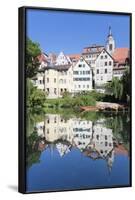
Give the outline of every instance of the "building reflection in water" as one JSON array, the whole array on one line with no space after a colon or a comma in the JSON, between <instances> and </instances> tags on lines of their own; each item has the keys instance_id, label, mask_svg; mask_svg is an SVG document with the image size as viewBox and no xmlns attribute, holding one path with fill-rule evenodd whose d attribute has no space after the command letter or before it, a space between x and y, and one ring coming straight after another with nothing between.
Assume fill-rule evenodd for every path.
<instances>
[{"instance_id":1,"label":"building reflection in water","mask_svg":"<svg viewBox=\"0 0 135 200\"><path fill-rule=\"evenodd\" d=\"M114 160L114 140L113 136L112 129L108 128L105 127L104 123L104 119L94 122L83 119L76 118L74 117L69 119L65 119L61 116L57 114L48 114L45 116L45 120L41 122L36 124L36 128L38 136L41 138L39 146L43 148L44 151L45 147L50 148L52 153L53 153L53 149L56 148L59 153L60 156L62 157L70 152L72 148L76 148L82 152L82 154L95 160L96 159L102 159L106 160L108 168L111 172L111 170Z\"/></svg>"}]
</instances>

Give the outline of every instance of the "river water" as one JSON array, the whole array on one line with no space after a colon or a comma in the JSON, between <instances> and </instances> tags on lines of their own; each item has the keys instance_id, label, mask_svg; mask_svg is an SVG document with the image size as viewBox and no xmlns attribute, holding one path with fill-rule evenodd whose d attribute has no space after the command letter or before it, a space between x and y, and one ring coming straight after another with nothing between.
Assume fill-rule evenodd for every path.
<instances>
[{"instance_id":1,"label":"river water","mask_svg":"<svg viewBox=\"0 0 135 200\"><path fill-rule=\"evenodd\" d=\"M26 188L27 192L53 191L62 190L88 189L97 188L127 186L130 184L130 118L128 113L122 114L115 114L111 113L107 114L87 113L77 116L73 114L69 115L68 111L67 114L53 113L40 116L31 116L28 121L27 128L27 161Z\"/></svg>"}]
</instances>

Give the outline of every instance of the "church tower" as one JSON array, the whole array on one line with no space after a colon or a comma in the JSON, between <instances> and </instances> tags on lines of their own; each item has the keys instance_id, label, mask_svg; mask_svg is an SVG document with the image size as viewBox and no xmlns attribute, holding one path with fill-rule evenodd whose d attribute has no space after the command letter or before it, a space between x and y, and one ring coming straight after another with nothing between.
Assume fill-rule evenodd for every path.
<instances>
[{"instance_id":1,"label":"church tower","mask_svg":"<svg viewBox=\"0 0 135 200\"><path fill-rule=\"evenodd\" d=\"M115 41L112 35L111 27L109 27L109 33L107 37L106 48L107 51L112 55L115 49Z\"/></svg>"}]
</instances>

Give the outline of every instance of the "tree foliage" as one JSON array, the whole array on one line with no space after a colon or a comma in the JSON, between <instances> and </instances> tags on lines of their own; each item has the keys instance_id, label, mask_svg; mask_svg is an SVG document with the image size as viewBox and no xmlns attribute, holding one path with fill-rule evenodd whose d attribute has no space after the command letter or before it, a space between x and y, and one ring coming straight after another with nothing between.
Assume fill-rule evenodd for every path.
<instances>
[{"instance_id":1,"label":"tree foliage","mask_svg":"<svg viewBox=\"0 0 135 200\"><path fill-rule=\"evenodd\" d=\"M113 78L111 82L110 82L106 85L106 89L107 93L112 94L110 95L114 95L115 98L120 100L122 98L123 92L123 86L122 81L115 77L116 78Z\"/></svg>"},{"instance_id":2,"label":"tree foliage","mask_svg":"<svg viewBox=\"0 0 135 200\"><path fill-rule=\"evenodd\" d=\"M43 107L44 105L44 104L46 97L44 92L40 90L33 86L32 82L28 79L27 80L27 106L31 108L39 107Z\"/></svg>"},{"instance_id":3,"label":"tree foliage","mask_svg":"<svg viewBox=\"0 0 135 200\"><path fill-rule=\"evenodd\" d=\"M115 98L115 99L125 102L129 102L130 96L130 71L128 66L125 72L121 78L122 79L119 79L115 77L112 80L112 81L106 84L106 93L112 95L110 96L114 96Z\"/></svg>"},{"instance_id":4,"label":"tree foliage","mask_svg":"<svg viewBox=\"0 0 135 200\"><path fill-rule=\"evenodd\" d=\"M37 56L41 54L40 44L39 46L39 44L32 41L31 39L27 38L26 43L26 58L25 62L26 66L26 76L29 78L31 78L36 75L39 67L39 63L40 64L38 60Z\"/></svg>"}]
</instances>

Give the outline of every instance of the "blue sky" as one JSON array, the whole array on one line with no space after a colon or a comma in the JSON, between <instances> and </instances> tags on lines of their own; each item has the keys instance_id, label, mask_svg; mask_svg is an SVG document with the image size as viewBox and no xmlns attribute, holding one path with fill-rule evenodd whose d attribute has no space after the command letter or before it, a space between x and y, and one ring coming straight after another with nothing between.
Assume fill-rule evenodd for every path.
<instances>
[{"instance_id":1,"label":"blue sky","mask_svg":"<svg viewBox=\"0 0 135 200\"><path fill-rule=\"evenodd\" d=\"M32 40L37 42L40 44L42 51L47 53L52 52L58 53L63 50L65 54L79 53L82 51L83 47L88 46L92 44L98 44L105 45L107 35L109 26L111 26L113 35L115 39L116 43L116 47L129 47L130 34L129 31L130 21L129 16L120 15L102 14L93 13L89 14L85 13L78 13L54 11L41 10L37 10L27 9L27 36L31 38Z\"/></svg>"}]
</instances>

